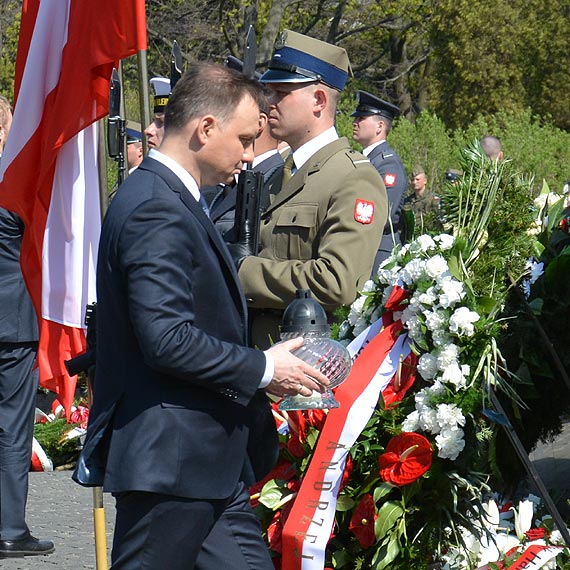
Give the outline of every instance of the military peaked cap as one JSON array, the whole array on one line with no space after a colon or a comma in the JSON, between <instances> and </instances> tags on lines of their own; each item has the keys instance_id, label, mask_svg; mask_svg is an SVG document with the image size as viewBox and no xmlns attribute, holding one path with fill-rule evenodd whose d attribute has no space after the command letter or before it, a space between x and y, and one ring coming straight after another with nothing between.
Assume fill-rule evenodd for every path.
<instances>
[{"instance_id":1,"label":"military peaked cap","mask_svg":"<svg viewBox=\"0 0 570 570\"><path fill-rule=\"evenodd\" d=\"M349 73L352 73L348 56L345 49L286 29L281 35L275 45L275 49L267 70L259 80L263 83L294 83L299 84L319 81L339 91L343 90L346 84Z\"/></svg>"},{"instance_id":2,"label":"military peaked cap","mask_svg":"<svg viewBox=\"0 0 570 570\"><path fill-rule=\"evenodd\" d=\"M358 116L379 115L385 117L390 120L393 120L400 112L398 107L371 94L365 91L357 91L357 107L355 112L353 112L351 116L357 117Z\"/></svg>"}]
</instances>

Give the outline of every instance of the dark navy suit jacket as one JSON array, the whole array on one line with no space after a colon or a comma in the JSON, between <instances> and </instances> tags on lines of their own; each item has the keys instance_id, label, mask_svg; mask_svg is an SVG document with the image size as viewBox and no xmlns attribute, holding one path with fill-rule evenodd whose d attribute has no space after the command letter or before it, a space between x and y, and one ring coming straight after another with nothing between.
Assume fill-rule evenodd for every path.
<instances>
[{"instance_id":1,"label":"dark navy suit jacket","mask_svg":"<svg viewBox=\"0 0 570 570\"><path fill-rule=\"evenodd\" d=\"M0 343L17 343L34 341L38 340L37 318L21 272L20 263L20 252L24 229L24 224L17 215L0 207Z\"/></svg>"},{"instance_id":2,"label":"dark navy suit jacket","mask_svg":"<svg viewBox=\"0 0 570 570\"><path fill-rule=\"evenodd\" d=\"M264 353L247 347L246 305L232 260L217 231L189 191L168 168L148 157L120 188L107 213L102 228L97 271L97 355L94 397L86 443L74 478L85 484L100 484L103 476L105 490L113 492L139 490L193 498L225 498L232 492L243 471L250 428L271 417L266 395L257 389L265 369Z\"/></svg>"}]
</instances>

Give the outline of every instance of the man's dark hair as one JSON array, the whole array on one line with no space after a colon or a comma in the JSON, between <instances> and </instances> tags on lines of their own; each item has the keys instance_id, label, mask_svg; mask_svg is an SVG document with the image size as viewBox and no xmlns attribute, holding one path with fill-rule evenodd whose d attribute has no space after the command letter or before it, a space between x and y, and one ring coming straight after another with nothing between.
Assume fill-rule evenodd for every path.
<instances>
[{"instance_id":1,"label":"man's dark hair","mask_svg":"<svg viewBox=\"0 0 570 570\"><path fill-rule=\"evenodd\" d=\"M257 81L249 79L239 72L221 65L206 63L197 63L190 66L177 83L168 101L165 111L165 133L182 130L192 120L211 113L221 121L226 121L232 118L236 108L247 95L257 102L260 97L261 89Z\"/></svg>"}]
</instances>

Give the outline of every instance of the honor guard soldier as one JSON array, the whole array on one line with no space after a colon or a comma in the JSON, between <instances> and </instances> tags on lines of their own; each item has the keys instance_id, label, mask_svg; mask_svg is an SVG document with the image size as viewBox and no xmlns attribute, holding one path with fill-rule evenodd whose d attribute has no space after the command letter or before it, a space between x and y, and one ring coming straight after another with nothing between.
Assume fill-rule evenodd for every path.
<instances>
[{"instance_id":1,"label":"honor guard soldier","mask_svg":"<svg viewBox=\"0 0 570 570\"><path fill-rule=\"evenodd\" d=\"M149 148L158 148L162 141L164 134L164 113L171 91L171 80L164 77L155 77L150 80L151 85L155 93L154 97L153 118L152 122L148 125L144 131L148 144Z\"/></svg>"},{"instance_id":2,"label":"honor guard soldier","mask_svg":"<svg viewBox=\"0 0 570 570\"><path fill-rule=\"evenodd\" d=\"M131 174L134 170L143 160L143 155L142 136L139 123L132 123L128 121L126 131L127 157L127 163L129 174Z\"/></svg>"},{"instance_id":3,"label":"honor guard soldier","mask_svg":"<svg viewBox=\"0 0 570 570\"><path fill-rule=\"evenodd\" d=\"M368 157L372 164L379 172L386 188L388 200L389 220L384 229L383 235L373 268L373 274L375 274L381 262L389 257L394 246L402 244L402 226L403 222L401 211L407 184L407 176L402 162L399 156L388 144L387 139L393 121L399 113L398 107L365 91L357 91L357 107L353 115L353 139L363 145L363 154Z\"/></svg>"},{"instance_id":4,"label":"honor guard soldier","mask_svg":"<svg viewBox=\"0 0 570 570\"><path fill-rule=\"evenodd\" d=\"M339 138L334 125L338 101L347 81L350 70L349 57L344 49L286 29L279 39L267 70L259 80L270 88L269 126L273 137L289 144L291 152L286 159L281 180L276 182L270 190L270 204L261 217L260 249L257 253L231 244L230 250L239 268L239 275L250 309L253 344L262 348L279 339L279 326L284 308L293 300L297 289L308 289L328 313L342 305L351 303L369 278L387 216L387 201L383 181L368 159L351 148L346 138Z\"/></svg>"}]
</instances>

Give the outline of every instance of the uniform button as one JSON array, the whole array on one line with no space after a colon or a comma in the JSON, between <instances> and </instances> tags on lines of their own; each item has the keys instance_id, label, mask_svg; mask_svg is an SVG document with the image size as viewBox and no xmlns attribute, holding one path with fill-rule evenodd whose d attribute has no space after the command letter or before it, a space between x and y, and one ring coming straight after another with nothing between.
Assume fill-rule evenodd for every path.
<instances>
[{"instance_id":1,"label":"uniform button","mask_svg":"<svg viewBox=\"0 0 570 570\"><path fill-rule=\"evenodd\" d=\"M247 303L254 303L254 299L250 297L247 297L246 299Z\"/></svg>"}]
</instances>

